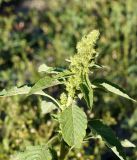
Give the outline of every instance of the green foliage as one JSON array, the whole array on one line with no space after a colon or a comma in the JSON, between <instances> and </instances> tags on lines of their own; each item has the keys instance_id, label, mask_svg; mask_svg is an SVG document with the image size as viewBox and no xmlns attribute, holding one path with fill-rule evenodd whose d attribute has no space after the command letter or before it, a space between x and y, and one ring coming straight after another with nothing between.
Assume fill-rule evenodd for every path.
<instances>
[{"instance_id":1,"label":"green foliage","mask_svg":"<svg viewBox=\"0 0 137 160\"><path fill-rule=\"evenodd\" d=\"M104 79L98 79L93 81L93 85L96 85L96 87L102 87L107 90L111 92L121 96L125 98L129 99L133 101L136 101L130 97L123 89L115 84L112 83Z\"/></svg>"},{"instance_id":2,"label":"green foliage","mask_svg":"<svg viewBox=\"0 0 137 160\"><path fill-rule=\"evenodd\" d=\"M124 151L120 142L111 129L112 128L110 128L102 123L100 120L93 120L89 122L90 127L94 135L96 133L98 135L100 135L105 142L108 147L112 149L112 150L121 160L125 160L126 158L125 153L124 155Z\"/></svg>"},{"instance_id":3,"label":"green foliage","mask_svg":"<svg viewBox=\"0 0 137 160\"><path fill-rule=\"evenodd\" d=\"M50 67L46 67L45 71L50 73L52 76L45 76L39 80L31 87L26 86L19 88L14 88L8 91L4 90L0 93L1 96L11 96L21 94L38 94L50 98L53 102L57 104L59 108L58 108L60 112L57 112L56 119L59 125L59 132L58 137L61 141L60 142L61 148L59 156L61 160L66 159L67 155L72 148L80 148L83 142L86 135L87 123L87 117L85 113L77 105L77 100L79 97L77 93L83 94L88 106L92 109L93 101L93 90L92 85L96 90L96 86L102 86L109 91L122 96L129 99L134 100L126 94L120 88L113 84L105 80L95 80L91 83L89 78L90 70L90 66L93 74L94 70L92 67L96 65L96 59L97 55L94 48L96 42L99 35L99 31L94 30L87 35L83 37L81 41L77 45L77 54L70 58L70 66L64 71L63 69L61 72L53 73L48 71ZM111 129L98 120L92 120L89 124L92 129L105 140L106 143L121 160L127 160L121 144L119 140L115 136ZM49 160L53 158L50 154L48 149L46 148L42 147L33 147L29 148L23 153L17 155L17 159L22 160L27 159L29 160L37 158L38 159L45 159ZM60 101L55 99L51 96L42 91L45 89L58 85L61 84L65 86L65 90L60 97ZM49 103L53 105L46 104L52 107L50 109L46 108L45 113L49 113L56 108L52 103ZM43 70L43 65L41 69Z\"/></svg>"},{"instance_id":4,"label":"green foliage","mask_svg":"<svg viewBox=\"0 0 137 160\"><path fill-rule=\"evenodd\" d=\"M80 84L81 92L82 92L84 96L84 100L85 99L87 104L91 111L93 104L93 90L91 86L91 84L88 78L87 77L87 81L86 79L84 76L83 83Z\"/></svg>"},{"instance_id":5,"label":"green foliage","mask_svg":"<svg viewBox=\"0 0 137 160\"><path fill-rule=\"evenodd\" d=\"M25 86L18 88L19 87L14 87L6 91L5 89L0 92L0 96L4 97L9 96L13 96L21 94L28 94L30 91L31 87L28 87L26 84Z\"/></svg>"},{"instance_id":6,"label":"green foliage","mask_svg":"<svg viewBox=\"0 0 137 160\"><path fill-rule=\"evenodd\" d=\"M83 37L81 41L77 44L77 54L75 54L73 58L72 56L70 60L70 64L69 68L72 73L75 75L71 77L67 80L66 85L66 89L68 93L68 96L73 97L71 98L75 97L75 94L76 90L79 90L79 86L83 81L83 77L87 77L89 72L89 68L92 62L92 65L94 65L94 61L96 56L96 52L94 48L96 42L99 36L99 31L95 30L94 31L89 33L87 36Z\"/></svg>"},{"instance_id":7,"label":"green foliage","mask_svg":"<svg viewBox=\"0 0 137 160\"><path fill-rule=\"evenodd\" d=\"M60 115L59 120L61 130L63 138L67 144L71 147L75 147L77 148L81 147L81 145L86 134L87 122L87 118L85 114L78 106L74 105L68 107L64 110L63 111Z\"/></svg>"},{"instance_id":8,"label":"green foliage","mask_svg":"<svg viewBox=\"0 0 137 160\"><path fill-rule=\"evenodd\" d=\"M52 78L48 76L45 76L45 77L39 80L31 89L29 94L32 94L38 91L40 91L49 87L53 87L52 86L60 84L60 83L57 79L57 78L52 77L54 78Z\"/></svg>"},{"instance_id":9,"label":"green foliage","mask_svg":"<svg viewBox=\"0 0 137 160\"><path fill-rule=\"evenodd\" d=\"M65 66L69 65L63 60L75 53L75 45L82 35L97 27L101 33L98 50L100 54L98 58L98 62L103 65L102 70L98 64L91 68L96 68L96 72L89 77L92 79L97 78L108 79L112 82L119 84L124 89L133 97L136 98L137 94L136 90L137 86L136 69L137 54L136 39L136 31L137 33L136 20L137 15L136 6L136 1L132 0L113 1L103 0L86 1L76 0L61 0L57 1L53 0L48 1L40 0L41 1L46 2L43 11L42 9L38 10L34 5L38 1L34 1L31 6L31 0L25 8L23 8L24 0L20 1L16 0L1 0L0 13L0 88L11 88L12 85L22 86L22 84L32 82L32 85L40 77L36 71L40 63L45 63L50 66L52 71L52 66ZM6 97L0 100L0 159L8 160L10 155L16 150L20 150L24 149L26 145L41 144L49 139L51 130L56 130L55 124L50 121L49 115L43 116L40 111L39 97L32 96L23 101L21 96L12 98ZM128 137L137 144L137 138L136 134L137 130L136 109L136 104L119 97L112 94L101 94L96 87L94 90L94 99L93 112L91 113L87 111L90 117L102 118L107 125L116 125L115 130L118 134L118 135L124 139ZM107 159L108 155L107 150L103 149L102 145L98 143L98 145L94 146L90 149L87 144L83 144L86 151L83 149L71 152L70 155L70 159L74 159L77 155L81 154L81 158L79 155L76 159ZM46 90L46 99L49 94L59 97L59 93L62 91L62 87L58 89L58 86ZM130 149L130 151L126 150L128 159L135 160L137 156L137 152L136 149ZM67 96L64 92L62 95L64 102L60 104L66 103ZM58 106L60 105L58 100L54 103ZM44 98L45 93L41 92L43 100ZM113 155L108 159L114 159ZM82 102L81 106L85 107ZM52 72L57 72L53 70Z\"/></svg>"},{"instance_id":10,"label":"green foliage","mask_svg":"<svg viewBox=\"0 0 137 160\"><path fill-rule=\"evenodd\" d=\"M41 160L52 160L52 157L50 151L47 147L48 146L44 147L46 146L29 146L31 147L27 147L25 152L21 153L18 153L16 157L13 157L17 160L30 160L34 159Z\"/></svg>"}]
</instances>

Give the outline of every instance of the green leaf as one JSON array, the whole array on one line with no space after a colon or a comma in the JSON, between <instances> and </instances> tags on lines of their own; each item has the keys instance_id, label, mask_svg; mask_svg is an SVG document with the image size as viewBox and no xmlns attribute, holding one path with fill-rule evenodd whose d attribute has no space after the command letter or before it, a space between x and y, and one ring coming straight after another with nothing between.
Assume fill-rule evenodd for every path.
<instances>
[{"instance_id":1,"label":"green leaf","mask_svg":"<svg viewBox=\"0 0 137 160\"><path fill-rule=\"evenodd\" d=\"M30 87L26 85L22 87L12 87L11 89L7 90L3 89L0 93L0 97L6 97L18 95L27 94L30 92L31 88L32 87ZM34 92L33 94L42 95L47 97L53 100L53 98L49 95L42 91L36 91L38 92Z\"/></svg>"},{"instance_id":2,"label":"green leaf","mask_svg":"<svg viewBox=\"0 0 137 160\"><path fill-rule=\"evenodd\" d=\"M85 75L83 78L83 83L80 84L80 87L82 94L83 92L84 98L90 110L92 109L93 103L93 89L92 89L90 81L88 75Z\"/></svg>"},{"instance_id":3,"label":"green leaf","mask_svg":"<svg viewBox=\"0 0 137 160\"><path fill-rule=\"evenodd\" d=\"M75 105L72 106L67 108L63 111L62 112L59 119L61 131L63 136L64 141L70 146L76 146L74 147L79 148L81 145L84 137L86 133L87 123L87 119L86 115L80 108Z\"/></svg>"},{"instance_id":4,"label":"green leaf","mask_svg":"<svg viewBox=\"0 0 137 160\"><path fill-rule=\"evenodd\" d=\"M14 160L52 160L52 156L49 149L48 150L47 146L29 146L31 147L27 147L26 150L27 151L21 152L15 155Z\"/></svg>"},{"instance_id":5,"label":"green leaf","mask_svg":"<svg viewBox=\"0 0 137 160\"><path fill-rule=\"evenodd\" d=\"M37 82L35 84L31 89L29 93L29 95L41 90L51 87L62 83L56 79L58 78L54 77L46 76L42 78Z\"/></svg>"},{"instance_id":6,"label":"green leaf","mask_svg":"<svg viewBox=\"0 0 137 160\"><path fill-rule=\"evenodd\" d=\"M29 87L26 85L22 87L17 88L19 87L14 87L8 90L3 89L0 93L0 97L7 97L12 96L25 94L29 94L29 93L31 89L31 87ZM32 94L40 95L44 96L48 98L54 102L58 108L61 108L61 106L58 102L57 100L56 100L51 96L47 94L41 90L42 91L37 91Z\"/></svg>"},{"instance_id":7,"label":"green leaf","mask_svg":"<svg viewBox=\"0 0 137 160\"><path fill-rule=\"evenodd\" d=\"M52 77L48 76L46 76L37 81L31 89L29 93L29 95L30 95L36 92L50 87L64 83L63 82L58 80L64 80L62 79L66 78L72 74L68 71L63 71L65 72L62 72Z\"/></svg>"},{"instance_id":8,"label":"green leaf","mask_svg":"<svg viewBox=\"0 0 137 160\"><path fill-rule=\"evenodd\" d=\"M112 150L120 159L121 160L126 160L126 157L121 144L117 137L115 135L111 128L104 124L99 120L93 120L89 122L89 126L93 131L94 132L102 137L102 138L105 142L108 147L112 149Z\"/></svg>"},{"instance_id":9,"label":"green leaf","mask_svg":"<svg viewBox=\"0 0 137 160\"><path fill-rule=\"evenodd\" d=\"M29 87L26 85L22 87L17 88L19 87L14 87L8 90L5 90L5 89L0 92L0 97L3 97L12 96L24 94L28 94L31 88L32 87Z\"/></svg>"},{"instance_id":10,"label":"green leaf","mask_svg":"<svg viewBox=\"0 0 137 160\"><path fill-rule=\"evenodd\" d=\"M82 92L84 96L84 98L89 108L92 109L93 103L93 89L88 87L86 83L81 83L80 86Z\"/></svg>"},{"instance_id":11,"label":"green leaf","mask_svg":"<svg viewBox=\"0 0 137 160\"><path fill-rule=\"evenodd\" d=\"M59 81L59 80L63 79L71 75L69 71L64 71L66 72L62 72L57 75L53 77L47 76L43 78L42 78L32 87L25 85L21 87L15 87L17 86L10 88L12 89L5 90L4 88L0 93L0 97L5 97L18 95L27 94L34 94L43 95L48 97L51 98L51 97L44 93L42 90L43 89L56 85L64 83ZM53 98L52 99L53 101Z\"/></svg>"},{"instance_id":12,"label":"green leaf","mask_svg":"<svg viewBox=\"0 0 137 160\"><path fill-rule=\"evenodd\" d=\"M51 112L56 109L57 109L57 107L54 103L45 101L44 99L41 103L41 108L42 114L46 114Z\"/></svg>"},{"instance_id":13,"label":"green leaf","mask_svg":"<svg viewBox=\"0 0 137 160\"><path fill-rule=\"evenodd\" d=\"M107 90L111 92L121 96L125 98L129 99L135 102L137 102L129 96L124 90L115 84L112 83L104 79L97 79L95 80L91 83L94 83L92 84L98 87L102 87Z\"/></svg>"}]
</instances>

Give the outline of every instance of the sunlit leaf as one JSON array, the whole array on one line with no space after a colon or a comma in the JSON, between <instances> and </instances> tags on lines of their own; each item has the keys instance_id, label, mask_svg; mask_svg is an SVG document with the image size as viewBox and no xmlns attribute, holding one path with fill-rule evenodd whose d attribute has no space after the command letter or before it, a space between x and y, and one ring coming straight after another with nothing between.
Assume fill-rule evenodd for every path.
<instances>
[{"instance_id":1,"label":"sunlit leaf","mask_svg":"<svg viewBox=\"0 0 137 160\"><path fill-rule=\"evenodd\" d=\"M38 79L38 83L37 81L31 89L29 93L30 94L32 94L38 91L51 87L62 83L55 78L55 77L46 76L44 77L39 80Z\"/></svg>"},{"instance_id":2,"label":"sunlit leaf","mask_svg":"<svg viewBox=\"0 0 137 160\"><path fill-rule=\"evenodd\" d=\"M80 86L82 92L84 96L84 100L85 99L87 104L90 109L92 109L93 103L93 89L88 87L86 83L81 83Z\"/></svg>"},{"instance_id":3,"label":"sunlit leaf","mask_svg":"<svg viewBox=\"0 0 137 160\"><path fill-rule=\"evenodd\" d=\"M29 95L30 95L38 91L40 91L47 88L58 85L63 83L63 81L60 81L66 78L72 74L68 71L64 71L66 72L62 72L58 74L53 76L54 77L46 76L37 81L31 89L29 93Z\"/></svg>"},{"instance_id":4,"label":"sunlit leaf","mask_svg":"<svg viewBox=\"0 0 137 160\"><path fill-rule=\"evenodd\" d=\"M83 76L83 81L80 85L81 93L82 91L85 100L90 110L92 109L93 103L93 89L92 89L90 81L88 75L84 75L86 76Z\"/></svg>"},{"instance_id":5,"label":"sunlit leaf","mask_svg":"<svg viewBox=\"0 0 137 160\"><path fill-rule=\"evenodd\" d=\"M31 147L27 147L26 150L27 151L21 152L19 153L14 156L14 160L52 160L52 156L49 149L45 146L29 146Z\"/></svg>"},{"instance_id":6,"label":"sunlit leaf","mask_svg":"<svg viewBox=\"0 0 137 160\"><path fill-rule=\"evenodd\" d=\"M86 133L87 123L87 118L85 114L80 108L75 105L72 106L67 108L61 113L61 114L59 119L61 131L63 136L64 141L70 146L76 146L74 147L79 148L81 145L84 137Z\"/></svg>"},{"instance_id":7,"label":"sunlit leaf","mask_svg":"<svg viewBox=\"0 0 137 160\"><path fill-rule=\"evenodd\" d=\"M111 128L104 124L99 120L91 120L89 123L89 127L91 128L92 132L94 132L102 137L103 140L109 148L111 148L114 153L121 159L119 160L126 160L126 157L123 149L121 144L119 140L115 135Z\"/></svg>"},{"instance_id":8,"label":"sunlit leaf","mask_svg":"<svg viewBox=\"0 0 137 160\"><path fill-rule=\"evenodd\" d=\"M19 87L14 87L8 90L5 90L5 89L0 92L0 96L4 97L8 96L12 96L24 94L28 94L31 88L32 87L30 87L26 85L22 87L17 88Z\"/></svg>"},{"instance_id":9,"label":"sunlit leaf","mask_svg":"<svg viewBox=\"0 0 137 160\"><path fill-rule=\"evenodd\" d=\"M104 79L97 79L95 80L91 83L94 83L92 84L98 87L102 87L107 90L111 92L121 96L125 98L129 99L135 102L135 100L130 97L124 90L115 84L112 83Z\"/></svg>"}]
</instances>

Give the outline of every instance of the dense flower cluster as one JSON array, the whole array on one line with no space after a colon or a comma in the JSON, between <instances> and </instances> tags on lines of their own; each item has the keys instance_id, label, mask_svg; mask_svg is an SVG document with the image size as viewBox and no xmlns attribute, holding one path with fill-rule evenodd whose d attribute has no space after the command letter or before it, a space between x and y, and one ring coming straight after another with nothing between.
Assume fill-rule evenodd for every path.
<instances>
[{"instance_id":1,"label":"dense flower cluster","mask_svg":"<svg viewBox=\"0 0 137 160\"><path fill-rule=\"evenodd\" d=\"M88 74L89 72L89 68L92 62L94 62L96 56L96 52L94 48L97 38L98 40L99 35L99 31L95 30L91 32L88 35L84 36L80 42L78 42L77 47L77 54L70 58L70 64L69 69L74 75L68 78L66 82L65 81L66 89L68 96L69 100L71 98L72 100L75 96L75 92L79 89L79 86L82 81L82 76Z\"/></svg>"}]
</instances>

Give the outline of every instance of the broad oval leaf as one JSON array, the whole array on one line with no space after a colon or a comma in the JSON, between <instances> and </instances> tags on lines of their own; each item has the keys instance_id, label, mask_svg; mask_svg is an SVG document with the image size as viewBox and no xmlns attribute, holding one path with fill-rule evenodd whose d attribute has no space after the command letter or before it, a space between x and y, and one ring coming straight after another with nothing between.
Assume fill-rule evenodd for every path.
<instances>
[{"instance_id":1,"label":"broad oval leaf","mask_svg":"<svg viewBox=\"0 0 137 160\"><path fill-rule=\"evenodd\" d=\"M85 113L80 108L75 105L72 106L67 108L63 111L62 112L59 119L60 124L60 128L63 136L64 141L70 146L76 146L74 147L79 148L81 145L84 137L85 137L87 125L87 118Z\"/></svg>"},{"instance_id":2,"label":"broad oval leaf","mask_svg":"<svg viewBox=\"0 0 137 160\"><path fill-rule=\"evenodd\" d=\"M27 147L26 150L26 151L18 153L13 157L13 160L52 160L52 156L50 150L46 147L48 146L29 146L31 147Z\"/></svg>"},{"instance_id":3,"label":"broad oval leaf","mask_svg":"<svg viewBox=\"0 0 137 160\"><path fill-rule=\"evenodd\" d=\"M104 79L97 79L95 80L91 83L94 83L92 84L98 87L102 87L107 90L111 92L121 96L125 98L129 99L135 102L137 102L129 96L124 90L117 85L108 81Z\"/></svg>"},{"instance_id":4,"label":"broad oval leaf","mask_svg":"<svg viewBox=\"0 0 137 160\"><path fill-rule=\"evenodd\" d=\"M121 160L126 160L126 157L122 146L120 142L116 136L115 135L111 128L104 124L99 120L92 120L89 122L89 126L91 129L92 130L97 134L100 135L105 142L108 147L112 149L112 150L120 159Z\"/></svg>"}]
</instances>

